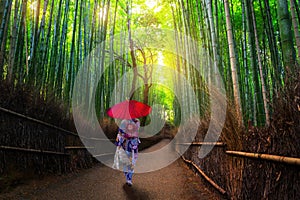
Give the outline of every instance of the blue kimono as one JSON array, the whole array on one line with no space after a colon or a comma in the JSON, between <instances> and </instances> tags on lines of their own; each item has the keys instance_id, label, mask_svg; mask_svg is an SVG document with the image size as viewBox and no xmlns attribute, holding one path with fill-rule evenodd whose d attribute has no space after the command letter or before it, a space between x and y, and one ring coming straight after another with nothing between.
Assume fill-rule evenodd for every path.
<instances>
[{"instance_id":1,"label":"blue kimono","mask_svg":"<svg viewBox=\"0 0 300 200\"><path fill-rule=\"evenodd\" d=\"M122 121L119 128L119 132L117 137L116 144L117 146L121 146L125 151L130 161L129 164L123 166L124 176L125 174L126 179L126 183L131 186L132 184L132 178L134 171L134 167L135 167L138 155L138 146L140 143L140 141L138 137L138 133L140 126L140 121L137 119L132 119L128 120L122 120Z\"/></svg>"}]
</instances>

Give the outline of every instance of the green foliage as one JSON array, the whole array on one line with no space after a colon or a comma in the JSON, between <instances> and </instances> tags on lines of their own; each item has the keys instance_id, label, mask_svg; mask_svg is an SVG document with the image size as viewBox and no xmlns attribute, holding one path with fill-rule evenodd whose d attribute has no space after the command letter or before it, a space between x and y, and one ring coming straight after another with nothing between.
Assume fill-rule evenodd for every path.
<instances>
[{"instance_id":1,"label":"green foliage","mask_svg":"<svg viewBox=\"0 0 300 200\"><path fill-rule=\"evenodd\" d=\"M190 34L195 40L199 42L198 47L205 47L212 57L213 46L217 46L218 62L218 68L224 80L229 98L232 94L232 82L225 16L223 0L210 1L215 28L210 26L206 5L208 1L200 0L187 1L183 0L177 1L170 0L158 1L153 0L149 1L144 0L128 1L121 0L103 1L78 0L78 7L76 11L76 1L68 0L21 0L19 1L11 1L11 7L0 6L0 34L3 39L4 44L0 50L0 77L9 81L12 85L21 84L30 84L37 88L46 100L50 94L54 93L57 99L62 99L69 107L72 96L72 87L77 73L86 58L92 50L105 42L114 44L114 53L105 48L105 59L115 60L99 84L96 98L100 101L96 106L100 116L109 104L111 94L114 83L119 80L124 73L132 68L132 59L124 42L128 37L128 24L130 19L130 30L149 27L175 30L182 34ZM261 125L264 121L264 110L259 99L254 100L255 96L261 96L261 77L256 77L257 61L257 53L262 54L263 72L270 103L283 83L285 71L282 67L286 43L280 40L283 35L280 31L288 21L282 21L277 17L281 10L277 10L277 0L261 1L239 0L232 0L230 4L231 20L238 64L239 80L242 96L243 111L246 117L245 121L257 119ZM184 74L192 84L196 85L197 81L203 81L199 75L194 74L192 70L184 64L185 62L168 53L146 48L148 41L134 41L143 50L147 60L147 67L151 68L158 64L163 64ZM169 90L165 90L160 86L156 85L151 88L148 102L153 102L155 97L168 110L179 110L174 107L175 97ZM259 43L261 52L257 52L254 45L253 24L248 6L253 3ZM159 75L170 82L177 81L166 71L154 71L148 77ZM143 54L138 49L135 53L139 65L143 66ZM212 43L211 29L214 28L216 37L216 44ZM91 81L95 80L95 74L92 69L87 75ZM206 93L205 88L196 92L199 98ZM116 38L111 36L125 31L124 37ZM142 99L144 94L141 90L138 97ZM8 14L7 20L3 18L3 12ZM290 15L289 7L285 15ZM143 81L143 77L138 77L138 81ZM243 25L243 16L247 24ZM157 40L158 48L162 48ZM141 69L140 73L146 76ZM242 5L246 6L244 11Z\"/></svg>"}]
</instances>

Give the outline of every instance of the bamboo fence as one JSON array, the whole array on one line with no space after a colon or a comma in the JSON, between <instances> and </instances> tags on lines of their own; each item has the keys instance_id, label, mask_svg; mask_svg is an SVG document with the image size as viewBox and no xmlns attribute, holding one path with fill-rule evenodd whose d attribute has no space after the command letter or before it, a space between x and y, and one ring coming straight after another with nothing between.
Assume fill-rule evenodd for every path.
<instances>
[{"instance_id":1,"label":"bamboo fence","mask_svg":"<svg viewBox=\"0 0 300 200\"><path fill-rule=\"evenodd\" d=\"M209 177L193 162L190 160L185 159L185 157L183 156L180 157L186 162L190 164L196 168L196 169L208 182L222 194L225 195L226 193L226 191L217 184Z\"/></svg>"},{"instance_id":2,"label":"bamboo fence","mask_svg":"<svg viewBox=\"0 0 300 200\"><path fill-rule=\"evenodd\" d=\"M287 164L296 165L300 165L300 158L289 157L276 155L265 154L257 153L248 152L234 151L226 151L227 154L234 156L239 156L243 157L252 158L263 160L267 160L271 161L284 163Z\"/></svg>"},{"instance_id":3,"label":"bamboo fence","mask_svg":"<svg viewBox=\"0 0 300 200\"><path fill-rule=\"evenodd\" d=\"M40 171L46 171L48 170L53 171L53 166L46 166L51 164L60 165L55 168L61 173L65 171L69 171L79 166L88 167L95 161L87 150L96 148L92 146L86 147L82 144L81 140L92 140L98 142L106 142L111 140L92 137L82 137L75 133L56 126L34 118L0 107L0 119L2 123L1 127L0 142L0 174L7 173L10 169L10 165L17 169L20 164L24 168L32 168L29 166L35 166ZM104 156L108 156L105 154L100 154L95 157ZM38 156L32 156L33 154Z\"/></svg>"}]
</instances>

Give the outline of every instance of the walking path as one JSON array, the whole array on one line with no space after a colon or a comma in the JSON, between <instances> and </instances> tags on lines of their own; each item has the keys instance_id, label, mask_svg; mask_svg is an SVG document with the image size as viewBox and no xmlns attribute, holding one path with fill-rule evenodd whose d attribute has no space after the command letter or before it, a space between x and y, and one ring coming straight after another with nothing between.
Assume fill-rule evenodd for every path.
<instances>
[{"instance_id":1,"label":"walking path","mask_svg":"<svg viewBox=\"0 0 300 200\"><path fill-rule=\"evenodd\" d=\"M136 174L133 177L134 184L131 188L124 184L125 179L122 172L114 170L101 164L97 165L90 169L81 170L77 173L45 178L41 180L34 180L17 187L8 193L0 195L0 199L29 200L51 200L55 199L74 200L154 200L190 200L199 199L204 200L221 199L219 195L213 189L205 187L201 178L192 172L180 158L170 165L162 169L153 172ZM169 141L162 141L156 146L146 149L151 152L154 149L167 143Z\"/></svg>"}]
</instances>

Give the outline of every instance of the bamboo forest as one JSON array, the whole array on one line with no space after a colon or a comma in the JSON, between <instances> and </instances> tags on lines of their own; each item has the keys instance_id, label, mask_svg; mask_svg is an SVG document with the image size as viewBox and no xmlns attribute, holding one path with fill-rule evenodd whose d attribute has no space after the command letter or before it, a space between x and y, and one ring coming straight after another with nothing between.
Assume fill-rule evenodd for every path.
<instances>
[{"instance_id":1,"label":"bamboo forest","mask_svg":"<svg viewBox=\"0 0 300 200\"><path fill-rule=\"evenodd\" d=\"M300 199L300 127L300 0L47 0L0 0L0 199L74 199ZM128 123L137 125L133 132L127 128ZM120 149L124 149L126 153L122 158ZM138 142L134 148L134 138Z\"/></svg>"}]
</instances>

